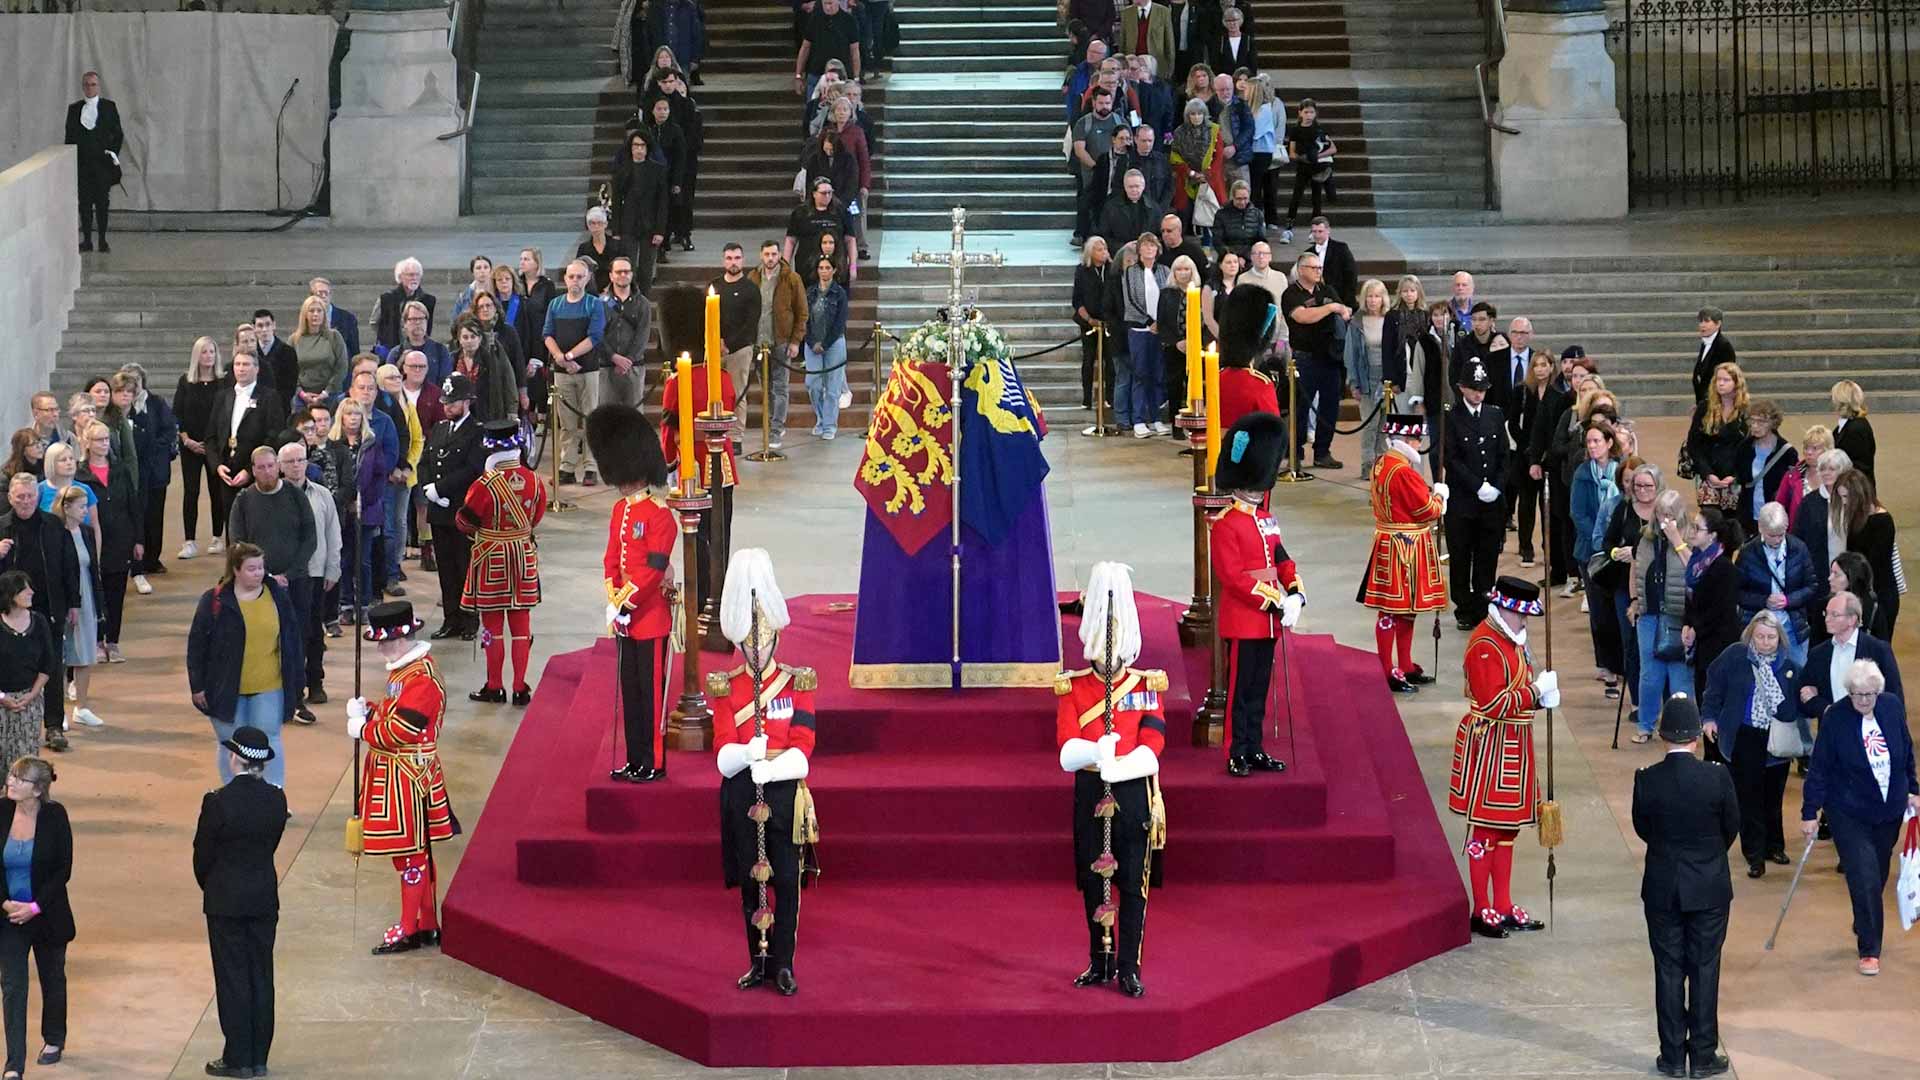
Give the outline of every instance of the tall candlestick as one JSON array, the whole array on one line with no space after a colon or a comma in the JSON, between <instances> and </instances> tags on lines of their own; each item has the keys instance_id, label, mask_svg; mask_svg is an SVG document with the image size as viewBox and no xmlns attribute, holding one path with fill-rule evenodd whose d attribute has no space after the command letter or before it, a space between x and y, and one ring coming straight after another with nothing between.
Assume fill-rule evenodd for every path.
<instances>
[{"instance_id":1,"label":"tall candlestick","mask_svg":"<svg viewBox=\"0 0 1920 1080\"><path fill-rule=\"evenodd\" d=\"M1203 354L1205 398L1207 473L1210 485L1220 451L1221 437L1220 365L1218 350L1209 349Z\"/></svg>"},{"instance_id":2,"label":"tall candlestick","mask_svg":"<svg viewBox=\"0 0 1920 1080\"><path fill-rule=\"evenodd\" d=\"M1201 330L1202 326L1201 291L1197 285L1189 285L1186 290L1186 366L1187 380L1186 397L1190 403L1204 402L1204 389L1201 383L1203 376L1201 354Z\"/></svg>"},{"instance_id":3,"label":"tall candlestick","mask_svg":"<svg viewBox=\"0 0 1920 1080\"><path fill-rule=\"evenodd\" d=\"M705 357L708 407L711 414L717 416L723 412L720 375L722 362L719 296L711 285L706 297L705 316Z\"/></svg>"},{"instance_id":4,"label":"tall candlestick","mask_svg":"<svg viewBox=\"0 0 1920 1080\"><path fill-rule=\"evenodd\" d=\"M677 405L678 465L682 493L691 494L699 489L699 466L695 451L695 416L691 381L693 376L691 357L683 351L674 365L677 384Z\"/></svg>"}]
</instances>

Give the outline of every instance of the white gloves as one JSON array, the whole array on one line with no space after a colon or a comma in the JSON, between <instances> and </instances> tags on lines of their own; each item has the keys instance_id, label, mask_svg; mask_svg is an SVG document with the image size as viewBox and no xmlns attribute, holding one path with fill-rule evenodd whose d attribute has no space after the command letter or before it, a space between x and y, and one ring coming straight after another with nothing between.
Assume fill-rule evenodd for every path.
<instances>
[{"instance_id":1,"label":"white gloves","mask_svg":"<svg viewBox=\"0 0 1920 1080\"><path fill-rule=\"evenodd\" d=\"M1065 740L1060 749L1059 762L1063 772L1076 772L1099 761L1099 746L1095 741L1078 738Z\"/></svg>"},{"instance_id":2,"label":"white gloves","mask_svg":"<svg viewBox=\"0 0 1920 1080\"><path fill-rule=\"evenodd\" d=\"M1103 768L1110 764L1115 760L1117 745L1120 740L1119 732L1113 732L1102 736L1096 743L1097 761Z\"/></svg>"},{"instance_id":3,"label":"white gloves","mask_svg":"<svg viewBox=\"0 0 1920 1080\"><path fill-rule=\"evenodd\" d=\"M604 622L609 626L618 625L618 621L623 610L620 605L610 603L605 606L605 615Z\"/></svg>"},{"instance_id":4,"label":"white gloves","mask_svg":"<svg viewBox=\"0 0 1920 1080\"><path fill-rule=\"evenodd\" d=\"M746 745L748 760L752 762L764 761L767 757L768 738L764 733L750 740Z\"/></svg>"},{"instance_id":5,"label":"white gloves","mask_svg":"<svg viewBox=\"0 0 1920 1080\"><path fill-rule=\"evenodd\" d=\"M1445 482L1437 482L1432 485L1433 491L1441 501L1443 505L1443 512L1450 499L1450 488Z\"/></svg>"},{"instance_id":6,"label":"white gloves","mask_svg":"<svg viewBox=\"0 0 1920 1080\"><path fill-rule=\"evenodd\" d=\"M357 697L349 700L346 704L346 712L347 716L346 731L350 738L358 739L367 723L368 715L368 704L366 699Z\"/></svg>"},{"instance_id":7,"label":"white gloves","mask_svg":"<svg viewBox=\"0 0 1920 1080\"><path fill-rule=\"evenodd\" d=\"M755 784L765 784L806 778L809 766L806 755L794 749L794 751L784 751L773 759L753 762L749 767Z\"/></svg>"},{"instance_id":8,"label":"white gloves","mask_svg":"<svg viewBox=\"0 0 1920 1080\"><path fill-rule=\"evenodd\" d=\"M1139 746L1122 758L1105 762L1101 767L1101 778L1108 783L1116 783L1145 777L1157 773L1159 766L1157 757L1149 747Z\"/></svg>"},{"instance_id":9,"label":"white gloves","mask_svg":"<svg viewBox=\"0 0 1920 1080\"><path fill-rule=\"evenodd\" d=\"M730 778L749 767L751 763L748 745L729 743L719 748L716 757L716 764L719 772L725 778Z\"/></svg>"},{"instance_id":10,"label":"white gloves","mask_svg":"<svg viewBox=\"0 0 1920 1080\"><path fill-rule=\"evenodd\" d=\"M434 504L443 508L450 506L450 500L440 496L437 490L437 483L430 483L423 488L423 493L428 500Z\"/></svg>"},{"instance_id":11,"label":"white gloves","mask_svg":"<svg viewBox=\"0 0 1920 1080\"><path fill-rule=\"evenodd\" d=\"M1560 696L1556 672L1550 670L1541 673L1534 682L1533 689L1539 706L1543 708L1558 708L1560 701Z\"/></svg>"},{"instance_id":12,"label":"white gloves","mask_svg":"<svg viewBox=\"0 0 1920 1080\"><path fill-rule=\"evenodd\" d=\"M1290 593L1284 599L1282 604L1281 627L1291 629L1298 623L1304 606L1304 597L1297 593Z\"/></svg>"},{"instance_id":13,"label":"white gloves","mask_svg":"<svg viewBox=\"0 0 1920 1080\"><path fill-rule=\"evenodd\" d=\"M1500 492L1488 482L1483 482L1476 493L1478 500L1484 503L1494 503L1500 496Z\"/></svg>"}]
</instances>

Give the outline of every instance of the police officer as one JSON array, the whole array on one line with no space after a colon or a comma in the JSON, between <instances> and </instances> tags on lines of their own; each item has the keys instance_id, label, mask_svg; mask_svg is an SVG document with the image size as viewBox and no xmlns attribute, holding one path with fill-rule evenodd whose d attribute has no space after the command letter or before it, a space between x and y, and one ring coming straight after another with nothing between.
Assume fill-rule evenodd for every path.
<instances>
[{"instance_id":1,"label":"police officer","mask_svg":"<svg viewBox=\"0 0 1920 1080\"><path fill-rule=\"evenodd\" d=\"M1458 386L1461 402L1450 411L1445 427L1445 470L1452 495L1444 519L1450 562L1450 591L1454 599L1457 629L1470 632L1486 616L1488 594L1494 583L1497 559L1504 539L1505 500L1502 488L1507 482L1508 447L1503 412L1487 398L1493 384L1483 360L1469 355L1460 369Z\"/></svg>"},{"instance_id":2,"label":"police officer","mask_svg":"<svg viewBox=\"0 0 1920 1080\"><path fill-rule=\"evenodd\" d=\"M457 528L453 518L469 486L484 470L486 455L481 445L481 422L472 414L475 386L469 377L455 373L442 386L443 419L433 426L422 454L420 478L428 516L441 593L442 625L430 635L435 640L456 636L469 641L478 633L477 617L459 605L470 561L471 537Z\"/></svg>"},{"instance_id":3,"label":"police officer","mask_svg":"<svg viewBox=\"0 0 1920 1080\"><path fill-rule=\"evenodd\" d=\"M1682 693L1668 698L1660 715L1659 734L1669 747L1662 762L1638 769L1633 780L1632 821L1636 833L1648 846L1641 893L1655 969L1655 1009L1660 1051L1654 1067L1663 1076L1705 1077L1727 1072L1730 1059L1718 1051L1717 1003L1720 962L1732 897L1727 851L1739 835L1740 815L1734 782L1725 766L1696 758L1702 729L1696 704Z\"/></svg>"}]
</instances>

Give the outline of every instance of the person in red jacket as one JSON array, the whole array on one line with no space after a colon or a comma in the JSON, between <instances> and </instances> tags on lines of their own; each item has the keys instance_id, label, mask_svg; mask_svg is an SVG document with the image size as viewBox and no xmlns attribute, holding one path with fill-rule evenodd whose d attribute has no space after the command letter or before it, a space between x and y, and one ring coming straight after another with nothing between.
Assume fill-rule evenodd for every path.
<instances>
[{"instance_id":1,"label":"person in red jacket","mask_svg":"<svg viewBox=\"0 0 1920 1080\"><path fill-rule=\"evenodd\" d=\"M1389 452L1381 458L1370 480L1370 496L1375 525L1373 543L1357 600L1380 613L1376 622L1376 647L1390 690L1408 694L1435 679L1411 660L1415 615L1446 607L1445 585L1439 570L1437 530L1449 493L1445 484L1428 484L1420 468L1421 453L1415 443L1426 436L1426 420L1422 414L1395 414L1382 420L1382 432L1389 440ZM1392 653L1397 645L1400 663L1394 665Z\"/></svg>"},{"instance_id":2,"label":"person in red jacket","mask_svg":"<svg viewBox=\"0 0 1920 1080\"><path fill-rule=\"evenodd\" d=\"M506 645L502 631L511 636L516 688L511 699L516 706L527 706L533 694L526 680L530 651L530 610L541 602L540 574L533 530L546 512L547 492L543 480L523 464L520 429L516 419L489 420L483 427L483 446L489 454L483 474L471 484L454 519L456 527L475 536L461 606L478 612L482 621L481 642L487 658L487 680L482 689L468 694L476 702L503 703L508 700L502 679Z\"/></svg>"},{"instance_id":3,"label":"person in red jacket","mask_svg":"<svg viewBox=\"0 0 1920 1080\"><path fill-rule=\"evenodd\" d=\"M1232 495L1232 503L1213 517L1209 530L1212 573L1218 583L1217 632L1226 643L1229 683L1226 728L1227 768L1230 775L1244 777L1254 770L1281 772L1286 764L1264 753L1263 733L1276 639L1282 631L1296 626L1306 599L1295 563L1286 552L1278 524L1262 504L1277 475L1285 439L1283 420L1271 413L1253 413L1226 431L1214 475L1215 490Z\"/></svg>"},{"instance_id":4,"label":"person in red jacket","mask_svg":"<svg viewBox=\"0 0 1920 1080\"><path fill-rule=\"evenodd\" d=\"M1557 674L1550 670L1535 674L1527 647L1527 617L1543 613L1537 584L1502 575L1488 594L1489 612L1468 638L1463 664L1470 708L1457 727L1451 761L1448 800L1449 810L1466 817L1470 830L1466 846L1473 899L1471 931L1485 937L1506 938L1511 931L1536 931L1545 926L1511 901L1510 888L1514 842L1520 830L1537 822L1539 796L1531 726L1536 709L1558 707Z\"/></svg>"},{"instance_id":5,"label":"person in red jacket","mask_svg":"<svg viewBox=\"0 0 1920 1080\"><path fill-rule=\"evenodd\" d=\"M1241 287L1236 289L1219 302L1220 343L1220 425L1223 430L1231 427L1243 417L1259 411L1279 415L1281 409L1274 380L1254 368L1255 361L1264 353L1273 332L1269 319L1278 318L1271 294L1260 288Z\"/></svg>"},{"instance_id":6,"label":"person in red jacket","mask_svg":"<svg viewBox=\"0 0 1920 1080\"><path fill-rule=\"evenodd\" d=\"M616 642L619 683L619 709L627 751L627 764L611 773L611 779L623 782L649 782L666 777L662 702L672 630L674 585L669 572L672 553L679 536L676 518L655 490L666 487L667 471L654 430L637 408L619 403L599 406L586 419L586 433L593 460L599 465L601 478L617 488L620 497L610 512L603 561L607 625Z\"/></svg>"},{"instance_id":7,"label":"person in red jacket","mask_svg":"<svg viewBox=\"0 0 1920 1080\"><path fill-rule=\"evenodd\" d=\"M774 650L790 616L766 550L742 549L730 562L720 606L721 632L740 647L745 663L731 671L707 673L707 692L712 704L717 767L721 775L721 841L726 886L739 887L751 966L736 982L742 991L768 981L785 997L798 992L793 970L802 877L808 868L808 851L819 837L811 795L805 782L815 744L814 696L818 680L814 669L775 663Z\"/></svg>"},{"instance_id":8,"label":"person in red jacket","mask_svg":"<svg viewBox=\"0 0 1920 1080\"><path fill-rule=\"evenodd\" d=\"M1080 635L1089 668L1061 672L1055 679L1060 767L1074 776L1073 835L1078 884L1083 894L1089 937L1089 965L1073 982L1082 988L1112 982L1129 998L1143 996L1140 969L1152 848L1164 839L1157 775L1167 739L1162 697L1169 684L1165 671L1133 668L1142 644L1129 567L1106 561L1092 567L1084 593Z\"/></svg>"}]
</instances>

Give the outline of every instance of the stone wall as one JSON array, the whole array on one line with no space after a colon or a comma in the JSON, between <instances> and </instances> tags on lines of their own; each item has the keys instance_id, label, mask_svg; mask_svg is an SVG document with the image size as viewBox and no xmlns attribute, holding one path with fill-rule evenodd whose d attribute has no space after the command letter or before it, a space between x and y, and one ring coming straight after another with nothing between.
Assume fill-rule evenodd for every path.
<instances>
[{"instance_id":1,"label":"stone wall","mask_svg":"<svg viewBox=\"0 0 1920 1080\"><path fill-rule=\"evenodd\" d=\"M29 395L46 386L82 274L78 250L77 167L74 149L63 145L48 148L0 174L0 263L10 270L0 277L0 341L7 342L7 362L0 365L0 433L8 433L31 422Z\"/></svg>"}]
</instances>

